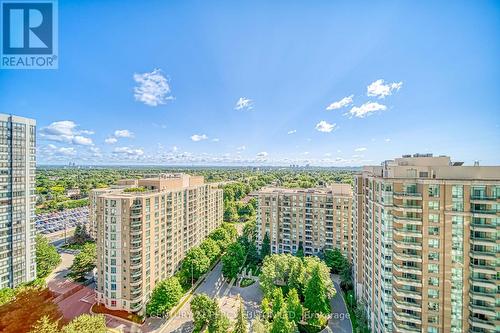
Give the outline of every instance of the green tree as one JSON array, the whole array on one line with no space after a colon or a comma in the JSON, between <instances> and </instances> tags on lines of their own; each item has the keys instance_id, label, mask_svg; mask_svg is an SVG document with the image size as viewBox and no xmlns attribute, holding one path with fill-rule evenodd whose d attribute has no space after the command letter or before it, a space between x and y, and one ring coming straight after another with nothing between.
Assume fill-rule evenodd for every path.
<instances>
[{"instance_id":1,"label":"green tree","mask_svg":"<svg viewBox=\"0 0 500 333\"><path fill-rule=\"evenodd\" d=\"M96 243L86 243L83 247L81 251L75 257L72 265L70 268L71 274L74 278L79 279L84 278L85 274L95 268L97 259L96 247Z\"/></svg>"},{"instance_id":2,"label":"green tree","mask_svg":"<svg viewBox=\"0 0 500 333\"><path fill-rule=\"evenodd\" d=\"M238 299L240 304L236 320L235 327L233 331L233 333L246 333L248 332L247 325L246 316L244 310L244 306L240 296L238 296Z\"/></svg>"},{"instance_id":3,"label":"green tree","mask_svg":"<svg viewBox=\"0 0 500 333\"><path fill-rule=\"evenodd\" d=\"M252 321L252 333L269 333L269 330L265 321L260 318L257 318Z\"/></svg>"},{"instance_id":4,"label":"green tree","mask_svg":"<svg viewBox=\"0 0 500 333\"><path fill-rule=\"evenodd\" d=\"M289 318L295 322L296 323L300 322L302 318L302 306L296 289L291 289L288 293L287 298L286 305L288 312Z\"/></svg>"},{"instance_id":5,"label":"green tree","mask_svg":"<svg viewBox=\"0 0 500 333\"><path fill-rule=\"evenodd\" d=\"M339 249L336 248L332 250L329 249L324 251L324 259L327 266L330 267L331 271L335 274L339 274L345 266L349 265L349 264L348 260L347 260Z\"/></svg>"},{"instance_id":6,"label":"green tree","mask_svg":"<svg viewBox=\"0 0 500 333\"><path fill-rule=\"evenodd\" d=\"M272 310L273 316L276 316L279 311L284 307L284 299L282 290L278 287L279 288L275 288L273 292L272 305Z\"/></svg>"},{"instance_id":7,"label":"green tree","mask_svg":"<svg viewBox=\"0 0 500 333\"><path fill-rule=\"evenodd\" d=\"M310 278L307 284L306 289L304 293L304 305L311 313L316 314L324 314L326 315L330 313L330 306L328 296L328 291L326 286L322 278L320 271L320 267L316 266L313 270Z\"/></svg>"},{"instance_id":8,"label":"green tree","mask_svg":"<svg viewBox=\"0 0 500 333\"><path fill-rule=\"evenodd\" d=\"M212 320L215 314L215 310L213 304L213 300L205 294L199 294L195 295L191 301L190 305L193 316L193 320L194 324L196 330L200 330Z\"/></svg>"},{"instance_id":9,"label":"green tree","mask_svg":"<svg viewBox=\"0 0 500 333\"><path fill-rule=\"evenodd\" d=\"M220 309L216 300L213 300L205 294L201 294L194 296L190 304L193 315L193 320L196 330L201 330L203 327L208 326L208 332L213 333L227 333L229 326L229 320L226 316L221 313Z\"/></svg>"},{"instance_id":10,"label":"green tree","mask_svg":"<svg viewBox=\"0 0 500 333\"><path fill-rule=\"evenodd\" d=\"M220 247L221 251L226 251L225 250L229 245L232 241L229 234L227 230L221 227L219 227L210 234L209 238L214 240L217 244Z\"/></svg>"},{"instance_id":11,"label":"green tree","mask_svg":"<svg viewBox=\"0 0 500 333\"><path fill-rule=\"evenodd\" d=\"M269 320L272 316L272 306L270 300L266 297L265 296L262 300L261 304L262 316L264 319Z\"/></svg>"},{"instance_id":12,"label":"green tree","mask_svg":"<svg viewBox=\"0 0 500 333\"><path fill-rule=\"evenodd\" d=\"M62 333L106 333L107 330L104 315L100 314L101 315L95 315L83 314L75 318L62 329Z\"/></svg>"},{"instance_id":13,"label":"green tree","mask_svg":"<svg viewBox=\"0 0 500 333\"><path fill-rule=\"evenodd\" d=\"M58 323L50 320L51 319L47 316L43 316L33 325L30 331L30 333L59 333L60 331L58 327Z\"/></svg>"},{"instance_id":14,"label":"green tree","mask_svg":"<svg viewBox=\"0 0 500 333\"><path fill-rule=\"evenodd\" d=\"M240 243L236 242L231 244L227 249L225 254L222 258L222 272L226 278L231 279L236 278L239 271L243 265L245 261L245 252L244 248Z\"/></svg>"},{"instance_id":15,"label":"green tree","mask_svg":"<svg viewBox=\"0 0 500 333\"><path fill-rule=\"evenodd\" d=\"M196 280L200 277L207 272L210 267L210 259L206 255L204 251L199 247L195 247L188 251L185 258L182 263L182 268L183 275L187 278Z\"/></svg>"},{"instance_id":16,"label":"green tree","mask_svg":"<svg viewBox=\"0 0 500 333\"><path fill-rule=\"evenodd\" d=\"M286 306L281 308L279 312L274 316L271 328L270 333L291 333L298 332L297 327L295 323L289 319L287 311Z\"/></svg>"},{"instance_id":17,"label":"green tree","mask_svg":"<svg viewBox=\"0 0 500 333\"><path fill-rule=\"evenodd\" d=\"M353 286L351 274L351 266L348 264L343 267L341 272L340 273L341 283L340 285L342 289L346 291L351 290L352 290Z\"/></svg>"},{"instance_id":18,"label":"green tree","mask_svg":"<svg viewBox=\"0 0 500 333\"><path fill-rule=\"evenodd\" d=\"M221 250L216 241L210 238L206 238L201 244L200 247L205 253L205 254L209 259L211 263L214 263L215 261L219 256L221 252Z\"/></svg>"},{"instance_id":19,"label":"green tree","mask_svg":"<svg viewBox=\"0 0 500 333\"><path fill-rule=\"evenodd\" d=\"M167 279L162 281L156 285L154 289L150 300L146 308L146 312L148 316L159 316L163 315L169 311L181 298L183 294L183 290L181 285L176 277L171 277Z\"/></svg>"},{"instance_id":20,"label":"green tree","mask_svg":"<svg viewBox=\"0 0 500 333\"><path fill-rule=\"evenodd\" d=\"M82 225L78 224L75 229L73 238L72 243L75 244L83 244L90 240L90 236L87 233L85 229Z\"/></svg>"},{"instance_id":21,"label":"green tree","mask_svg":"<svg viewBox=\"0 0 500 333\"><path fill-rule=\"evenodd\" d=\"M36 256L37 274L37 278L43 278L49 275L57 266L61 262L61 258L55 247L44 237L40 235L37 235L35 241Z\"/></svg>"},{"instance_id":22,"label":"green tree","mask_svg":"<svg viewBox=\"0 0 500 333\"><path fill-rule=\"evenodd\" d=\"M239 220L238 219L238 214L235 203L233 202L231 202L227 204L227 206L224 211L224 221L230 222Z\"/></svg>"},{"instance_id":23,"label":"green tree","mask_svg":"<svg viewBox=\"0 0 500 333\"><path fill-rule=\"evenodd\" d=\"M260 255L262 260L271 253L271 249L270 240L268 232L266 232L263 239L261 247L261 253Z\"/></svg>"},{"instance_id":24,"label":"green tree","mask_svg":"<svg viewBox=\"0 0 500 333\"><path fill-rule=\"evenodd\" d=\"M234 242L238 236L238 233L234 225L230 223L223 223L221 227L225 230L226 230L229 236L229 240L232 242Z\"/></svg>"}]
</instances>

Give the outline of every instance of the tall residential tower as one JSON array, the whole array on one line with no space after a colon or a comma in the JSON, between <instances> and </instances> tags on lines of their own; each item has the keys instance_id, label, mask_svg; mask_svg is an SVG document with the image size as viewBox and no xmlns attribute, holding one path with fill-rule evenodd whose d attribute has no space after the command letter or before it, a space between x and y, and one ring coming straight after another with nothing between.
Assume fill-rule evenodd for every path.
<instances>
[{"instance_id":1,"label":"tall residential tower","mask_svg":"<svg viewBox=\"0 0 500 333\"><path fill-rule=\"evenodd\" d=\"M97 301L111 309L142 313L156 283L173 275L189 249L199 244L215 229L223 222L223 191L205 183L203 177L190 176L185 174L163 174L156 178L121 181L120 184L126 188L103 191L95 196L96 209L94 211L96 223L98 281L97 282Z\"/></svg>"},{"instance_id":2,"label":"tall residential tower","mask_svg":"<svg viewBox=\"0 0 500 333\"><path fill-rule=\"evenodd\" d=\"M35 244L35 234L34 215L36 199L35 194L36 147L35 120L10 115L0 114L0 288L8 287L13 288L23 283L36 279Z\"/></svg>"},{"instance_id":3,"label":"tall residential tower","mask_svg":"<svg viewBox=\"0 0 500 333\"><path fill-rule=\"evenodd\" d=\"M265 188L257 192L258 198L257 221L257 242L260 247L267 232L270 239L272 253L296 253L301 247L306 255L315 255L326 249L340 248L347 257L351 258L351 239L352 235L351 216L352 190L350 184L335 184L322 188L300 189L272 188Z\"/></svg>"},{"instance_id":4,"label":"tall residential tower","mask_svg":"<svg viewBox=\"0 0 500 333\"><path fill-rule=\"evenodd\" d=\"M355 178L353 226L355 230L353 243L354 273L358 300L364 302L373 332L429 333L496 332L500 331L500 237L500 167L474 166L464 166L459 162L452 163L449 157L418 154L384 162L381 166L364 167L363 172Z\"/></svg>"}]
</instances>

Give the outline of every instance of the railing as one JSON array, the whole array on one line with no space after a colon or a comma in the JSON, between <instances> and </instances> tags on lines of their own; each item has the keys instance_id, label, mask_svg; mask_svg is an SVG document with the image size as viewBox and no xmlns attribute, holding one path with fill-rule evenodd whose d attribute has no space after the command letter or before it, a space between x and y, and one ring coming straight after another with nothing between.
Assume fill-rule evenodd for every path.
<instances>
[{"instance_id":1,"label":"railing","mask_svg":"<svg viewBox=\"0 0 500 333\"><path fill-rule=\"evenodd\" d=\"M498 199L498 198L494 196L480 195L471 195L470 199L473 200L483 200L494 201Z\"/></svg>"},{"instance_id":2,"label":"railing","mask_svg":"<svg viewBox=\"0 0 500 333\"><path fill-rule=\"evenodd\" d=\"M415 192L394 192L393 191L394 195L398 196L415 197L421 197L422 195L421 193Z\"/></svg>"}]
</instances>

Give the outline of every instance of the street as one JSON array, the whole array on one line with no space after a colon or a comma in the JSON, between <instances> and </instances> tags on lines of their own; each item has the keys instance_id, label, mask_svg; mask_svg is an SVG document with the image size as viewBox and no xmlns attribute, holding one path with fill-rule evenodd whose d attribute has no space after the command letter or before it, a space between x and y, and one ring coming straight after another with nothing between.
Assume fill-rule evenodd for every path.
<instances>
[{"instance_id":1,"label":"street","mask_svg":"<svg viewBox=\"0 0 500 333\"><path fill-rule=\"evenodd\" d=\"M346 305L342 296L342 291L339 284L334 276L332 276L332 280L333 280L336 291L336 295L331 299L332 316L329 321L328 326L333 332L340 333L352 333L352 325Z\"/></svg>"}]
</instances>

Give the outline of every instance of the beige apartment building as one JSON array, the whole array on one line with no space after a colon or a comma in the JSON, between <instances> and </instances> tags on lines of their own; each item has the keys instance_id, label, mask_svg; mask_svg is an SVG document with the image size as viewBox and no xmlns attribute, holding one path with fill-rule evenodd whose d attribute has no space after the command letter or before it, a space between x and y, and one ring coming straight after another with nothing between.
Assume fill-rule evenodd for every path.
<instances>
[{"instance_id":1,"label":"beige apartment building","mask_svg":"<svg viewBox=\"0 0 500 333\"><path fill-rule=\"evenodd\" d=\"M258 205L257 214L257 242L260 247L267 232L270 239L272 253L295 253L302 247L305 255L315 255L326 249L340 248L349 257L351 257L351 240L352 236L351 221L352 190L350 184L335 184L322 188L300 189L270 188L265 188L257 192Z\"/></svg>"},{"instance_id":2,"label":"beige apartment building","mask_svg":"<svg viewBox=\"0 0 500 333\"><path fill-rule=\"evenodd\" d=\"M459 162L452 163L449 157L415 154L384 162L379 166L368 166L355 178L353 220L354 235L352 248L354 263L353 270L358 299L365 304L372 332L430 333L487 332L500 332L500 166L464 166Z\"/></svg>"},{"instance_id":3,"label":"beige apartment building","mask_svg":"<svg viewBox=\"0 0 500 333\"><path fill-rule=\"evenodd\" d=\"M94 211L96 223L97 253L97 301L110 309L121 310L138 313L143 313L156 283L173 275L178 268L187 251L200 243L216 228L223 222L223 191L205 183L203 177L191 176L184 174L163 174L158 177L118 182L121 187L104 191L100 190L94 197L96 207Z\"/></svg>"}]
</instances>

